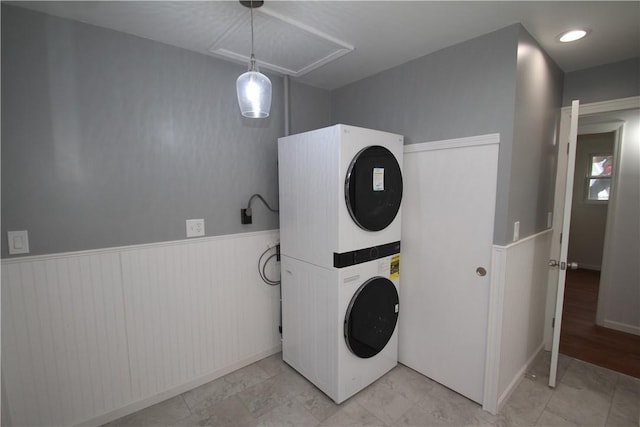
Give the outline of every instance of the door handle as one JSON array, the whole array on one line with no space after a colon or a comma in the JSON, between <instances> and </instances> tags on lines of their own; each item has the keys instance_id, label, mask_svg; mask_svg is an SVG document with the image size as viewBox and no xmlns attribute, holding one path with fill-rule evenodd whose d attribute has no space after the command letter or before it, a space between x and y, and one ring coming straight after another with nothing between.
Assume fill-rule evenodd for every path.
<instances>
[{"instance_id":1,"label":"door handle","mask_svg":"<svg viewBox=\"0 0 640 427\"><path fill-rule=\"evenodd\" d=\"M572 270L578 269L579 265L577 262L566 262L568 263L558 261L553 259L550 259L548 265L551 267L557 267L559 266L561 270L571 269Z\"/></svg>"}]
</instances>

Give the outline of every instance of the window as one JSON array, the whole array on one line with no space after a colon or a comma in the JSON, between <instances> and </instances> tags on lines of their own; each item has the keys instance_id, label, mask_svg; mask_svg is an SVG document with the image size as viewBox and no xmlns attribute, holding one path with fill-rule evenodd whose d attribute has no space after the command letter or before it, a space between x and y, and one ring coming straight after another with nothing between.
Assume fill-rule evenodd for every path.
<instances>
[{"instance_id":1,"label":"window","mask_svg":"<svg viewBox=\"0 0 640 427\"><path fill-rule=\"evenodd\" d=\"M605 154L589 155L588 175L586 178L586 200L591 201L608 201L611 187L611 177L613 169L613 155L609 153Z\"/></svg>"}]
</instances>

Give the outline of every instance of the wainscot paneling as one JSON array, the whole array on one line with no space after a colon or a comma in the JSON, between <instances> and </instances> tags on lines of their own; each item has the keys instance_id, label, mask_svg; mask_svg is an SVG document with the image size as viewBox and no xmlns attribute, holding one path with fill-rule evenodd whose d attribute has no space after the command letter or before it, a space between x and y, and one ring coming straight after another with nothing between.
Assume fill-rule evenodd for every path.
<instances>
[{"instance_id":1,"label":"wainscot paneling","mask_svg":"<svg viewBox=\"0 0 640 427\"><path fill-rule=\"evenodd\" d=\"M492 253L492 271L487 352L487 361L485 373L485 396L484 409L495 414L517 386L527 370L543 347L545 306L548 285L549 257L552 233L549 229L505 246L494 245Z\"/></svg>"},{"instance_id":2,"label":"wainscot paneling","mask_svg":"<svg viewBox=\"0 0 640 427\"><path fill-rule=\"evenodd\" d=\"M131 399L127 361L127 348L119 257L116 252L2 263L2 373L6 388L9 417L13 424L29 426L64 425L75 420L79 421L124 405Z\"/></svg>"},{"instance_id":3,"label":"wainscot paneling","mask_svg":"<svg viewBox=\"0 0 640 427\"><path fill-rule=\"evenodd\" d=\"M4 389L3 419L16 426L37 426L86 424L95 425L111 420L201 384L279 350L279 289L262 283L257 273L257 260L261 253L279 240L277 230L137 246L2 260L2 378Z\"/></svg>"}]
</instances>

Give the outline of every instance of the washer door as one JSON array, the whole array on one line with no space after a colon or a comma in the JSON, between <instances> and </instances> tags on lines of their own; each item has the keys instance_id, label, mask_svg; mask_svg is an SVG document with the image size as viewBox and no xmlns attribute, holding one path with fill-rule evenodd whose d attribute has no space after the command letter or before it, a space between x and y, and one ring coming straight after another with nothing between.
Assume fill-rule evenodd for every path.
<instances>
[{"instance_id":1,"label":"washer door","mask_svg":"<svg viewBox=\"0 0 640 427\"><path fill-rule=\"evenodd\" d=\"M393 334L397 322L399 302L398 293L392 281L382 277L374 277L365 282L356 292L349 305L345 316L344 327L344 334L347 346L355 355L361 358L370 358L382 351Z\"/></svg>"},{"instance_id":2,"label":"washer door","mask_svg":"<svg viewBox=\"0 0 640 427\"><path fill-rule=\"evenodd\" d=\"M397 214L401 203L403 187L401 170L397 161L392 153L387 149L381 146L369 146L358 153L352 161L347 172L345 184L345 196L347 207L351 216L358 226L369 231L378 231L384 229L393 221Z\"/></svg>"}]
</instances>

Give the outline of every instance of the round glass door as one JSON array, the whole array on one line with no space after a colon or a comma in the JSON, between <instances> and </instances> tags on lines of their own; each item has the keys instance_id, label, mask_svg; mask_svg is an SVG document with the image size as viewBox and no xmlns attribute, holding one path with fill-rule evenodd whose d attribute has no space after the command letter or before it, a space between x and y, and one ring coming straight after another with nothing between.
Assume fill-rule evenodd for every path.
<instances>
[{"instance_id":1,"label":"round glass door","mask_svg":"<svg viewBox=\"0 0 640 427\"><path fill-rule=\"evenodd\" d=\"M398 293L392 281L382 277L374 277L365 282L357 291L350 302L345 316L344 327L344 334L347 346L355 355L361 358L370 358L382 351L393 334L397 322L399 303Z\"/></svg>"},{"instance_id":2,"label":"round glass door","mask_svg":"<svg viewBox=\"0 0 640 427\"><path fill-rule=\"evenodd\" d=\"M403 187L402 176L399 165L394 156L389 150L381 146L370 146L360 151L353 159L348 169L345 184L345 197L348 210L352 218L360 228L370 231L379 231L387 227L393 221L397 214L401 204Z\"/></svg>"}]
</instances>

